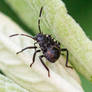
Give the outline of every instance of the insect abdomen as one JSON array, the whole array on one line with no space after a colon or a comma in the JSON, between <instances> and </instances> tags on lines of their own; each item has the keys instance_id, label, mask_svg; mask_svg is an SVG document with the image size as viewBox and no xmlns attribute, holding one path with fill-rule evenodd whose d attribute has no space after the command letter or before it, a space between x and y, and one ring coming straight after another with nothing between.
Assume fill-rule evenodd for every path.
<instances>
[{"instance_id":1,"label":"insect abdomen","mask_svg":"<svg viewBox=\"0 0 92 92\"><path fill-rule=\"evenodd\" d=\"M45 56L47 59L49 61L53 63L57 61L56 60L60 57L60 52L58 48L53 47L46 50L48 51L45 52Z\"/></svg>"}]
</instances>

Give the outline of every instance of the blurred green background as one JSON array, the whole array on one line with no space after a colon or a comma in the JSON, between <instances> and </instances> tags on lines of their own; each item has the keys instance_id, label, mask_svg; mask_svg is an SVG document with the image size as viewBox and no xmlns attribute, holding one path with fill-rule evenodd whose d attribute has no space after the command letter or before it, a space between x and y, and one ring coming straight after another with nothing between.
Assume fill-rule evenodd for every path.
<instances>
[{"instance_id":1,"label":"blurred green background","mask_svg":"<svg viewBox=\"0 0 92 92\"><path fill-rule=\"evenodd\" d=\"M63 0L65 3L68 10L68 13L78 22L85 32L90 39L92 39L92 1L90 0ZM6 14L6 15L10 17L18 24L25 30L28 32L30 31L30 27L29 29L28 26L23 23L21 19L20 21L20 19L16 14L4 1L5 0L0 0L0 11L1 11ZM92 92L92 83L91 83L87 80L80 74L79 74L81 79L83 88L84 88L85 92ZM32 32L31 34L33 34Z\"/></svg>"},{"instance_id":2,"label":"blurred green background","mask_svg":"<svg viewBox=\"0 0 92 92\"><path fill-rule=\"evenodd\" d=\"M68 12L81 26L86 33L89 38L92 39L92 0L63 0L65 3L68 10Z\"/></svg>"}]
</instances>

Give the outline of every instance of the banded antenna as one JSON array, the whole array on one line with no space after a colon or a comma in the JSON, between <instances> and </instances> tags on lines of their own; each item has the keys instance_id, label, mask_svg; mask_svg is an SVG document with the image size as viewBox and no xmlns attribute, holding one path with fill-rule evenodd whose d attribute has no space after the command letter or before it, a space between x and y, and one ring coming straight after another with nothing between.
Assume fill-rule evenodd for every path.
<instances>
[{"instance_id":1,"label":"banded antenna","mask_svg":"<svg viewBox=\"0 0 92 92\"><path fill-rule=\"evenodd\" d=\"M38 23L39 33L41 33L40 21L40 20L42 13L43 7L41 7L39 16Z\"/></svg>"},{"instance_id":2,"label":"banded antenna","mask_svg":"<svg viewBox=\"0 0 92 92\"><path fill-rule=\"evenodd\" d=\"M43 6L42 6L40 10L40 12L38 22L39 33L43 33L41 31L40 23L40 19L42 14ZM24 0L26 4L27 3L30 7L31 8L33 9L33 8L30 3L30 0Z\"/></svg>"}]
</instances>

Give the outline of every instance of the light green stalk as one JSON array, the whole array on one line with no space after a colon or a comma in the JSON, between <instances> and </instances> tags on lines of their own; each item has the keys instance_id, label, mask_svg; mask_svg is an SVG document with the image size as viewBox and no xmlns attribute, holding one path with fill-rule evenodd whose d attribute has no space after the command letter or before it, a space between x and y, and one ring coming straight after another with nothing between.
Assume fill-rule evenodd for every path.
<instances>
[{"instance_id":1,"label":"light green stalk","mask_svg":"<svg viewBox=\"0 0 92 92\"><path fill-rule=\"evenodd\" d=\"M38 53L36 57L35 62L31 68L30 69L30 65L32 62L33 55L35 50L28 50L24 52L19 54L20 55L16 55L16 51L17 52L24 48L28 46L34 46L34 40L27 37L20 37L20 36L9 38L10 35L18 33L24 33L22 29L21 29L9 19L1 13L0 14L0 68L7 76L11 78L23 87L31 92L83 92L82 88L81 87L80 80L74 69L69 69L65 67L65 61L66 61L65 57L62 57L62 55L56 63L53 63L55 64L49 62L44 59L43 60L46 64L50 70L50 78L48 77L48 73L47 71L41 63L38 56L41 54L42 56L42 53Z\"/></svg>"},{"instance_id":2,"label":"light green stalk","mask_svg":"<svg viewBox=\"0 0 92 92\"><path fill-rule=\"evenodd\" d=\"M39 13L41 6L44 6L44 10L42 14L41 23L41 27L43 31L43 33L53 34L53 35L57 40L61 42L63 46L67 48L71 54L69 58L74 67L76 68L78 72L82 73L85 77L91 81L92 81L92 48L92 43L87 37L80 26L76 23L74 19L68 14L64 4L61 0L6 0L6 1L16 12L19 16L27 25L28 26L36 33L38 33L38 29L37 22Z\"/></svg>"},{"instance_id":3,"label":"light green stalk","mask_svg":"<svg viewBox=\"0 0 92 92\"><path fill-rule=\"evenodd\" d=\"M0 92L28 92L28 91L22 88L9 79L6 77L0 74Z\"/></svg>"}]
</instances>

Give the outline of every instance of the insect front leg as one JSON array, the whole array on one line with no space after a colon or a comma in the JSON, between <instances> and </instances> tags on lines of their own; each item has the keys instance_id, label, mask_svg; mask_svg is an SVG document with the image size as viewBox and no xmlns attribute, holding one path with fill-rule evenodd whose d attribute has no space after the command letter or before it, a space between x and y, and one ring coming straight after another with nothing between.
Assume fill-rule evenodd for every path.
<instances>
[{"instance_id":1,"label":"insect front leg","mask_svg":"<svg viewBox=\"0 0 92 92\"><path fill-rule=\"evenodd\" d=\"M16 53L17 54L18 54L28 49L36 49L38 47L34 46L32 47L27 47Z\"/></svg>"},{"instance_id":2,"label":"insect front leg","mask_svg":"<svg viewBox=\"0 0 92 92\"><path fill-rule=\"evenodd\" d=\"M35 52L33 56L33 60L31 61L33 61L30 65L31 68L32 66L35 61L35 57L37 53L41 51L42 50L39 50L35 51Z\"/></svg>"},{"instance_id":3,"label":"insect front leg","mask_svg":"<svg viewBox=\"0 0 92 92\"><path fill-rule=\"evenodd\" d=\"M71 68L72 70L72 67L68 65L68 60L69 54L67 49L66 48L62 48L64 49L61 49L61 51L66 51L66 55L67 53L66 58L66 62L65 66L68 68Z\"/></svg>"},{"instance_id":4,"label":"insect front leg","mask_svg":"<svg viewBox=\"0 0 92 92\"><path fill-rule=\"evenodd\" d=\"M50 72L48 68L45 64L42 59L44 56L45 55L41 55L40 57L39 55L39 58L41 62L48 72L48 77L50 77Z\"/></svg>"}]
</instances>

